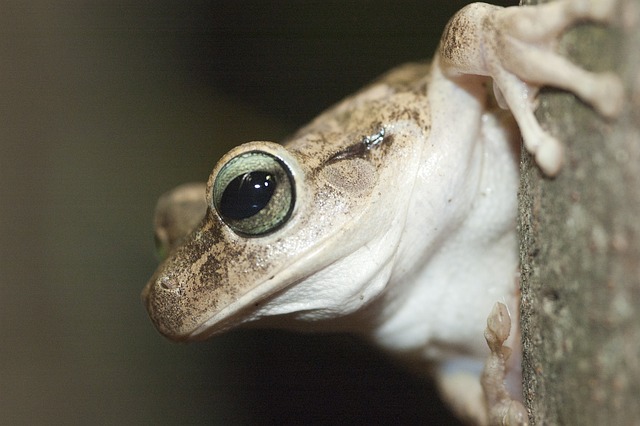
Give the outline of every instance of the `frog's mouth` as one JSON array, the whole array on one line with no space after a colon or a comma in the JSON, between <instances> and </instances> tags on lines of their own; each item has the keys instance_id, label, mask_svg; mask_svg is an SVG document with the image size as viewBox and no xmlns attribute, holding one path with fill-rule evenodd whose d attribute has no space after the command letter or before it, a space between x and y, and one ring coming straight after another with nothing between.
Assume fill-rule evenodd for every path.
<instances>
[{"instance_id":1,"label":"frog's mouth","mask_svg":"<svg viewBox=\"0 0 640 426\"><path fill-rule=\"evenodd\" d=\"M231 303L206 318L186 336L184 340L202 340L239 326L301 330L336 331L338 324L342 332L350 325L339 324L345 321L335 321L346 316L355 315L384 292L393 270L394 261L397 257L401 230L391 227L374 234L369 234L354 246L345 241L340 241L343 250L336 249L336 239L329 238L317 245L310 251L289 263ZM358 321L353 326L365 324ZM350 271L347 277L344 271Z\"/></svg>"},{"instance_id":2,"label":"frog's mouth","mask_svg":"<svg viewBox=\"0 0 640 426\"><path fill-rule=\"evenodd\" d=\"M370 297L363 297L361 289L375 278L386 275L379 272L388 266L395 253L393 240L399 238L397 231L389 228L374 235L368 234L357 240L343 232L328 236L307 251L281 265L277 271L271 271L259 278L243 294L238 293L242 290L225 289L223 285L197 282L198 274L191 274L187 285L171 285L179 282L181 270L192 271L192 264L180 265L171 259L181 259L180 255L168 259L160 266L143 291L142 297L154 324L161 334L172 340L179 341L203 340L236 327L252 325L294 329L301 323L301 317L306 324L310 320L320 324L316 319L333 319L367 303ZM348 264L357 265L357 273L349 277L348 283L333 279L329 283L320 276L341 276ZM382 257L371 255L371 245L384 246L386 253ZM337 294L333 299L322 298L327 292ZM335 266L338 272L328 271ZM350 305L345 300L357 301ZM288 292L294 288L296 292Z\"/></svg>"},{"instance_id":3,"label":"frog's mouth","mask_svg":"<svg viewBox=\"0 0 640 426\"><path fill-rule=\"evenodd\" d=\"M269 299L327 266L345 254L340 250L326 250L333 240L329 237L309 251L288 259L277 270L249 271L249 276L242 274L242 268L232 261L219 263L215 261L215 257L198 245L197 238L192 238L187 243L180 247L160 265L143 290L142 298L151 319L158 331L171 340L179 341L202 340L247 322L252 322L267 314L260 310ZM255 272L254 277L250 276L251 272Z\"/></svg>"},{"instance_id":4,"label":"frog's mouth","mask_svg":"<svg viewBox=\"0 0 640 426\"><path fill-rule=\"evenodd\" d=\"M252 323L264 318L257 314L261 310L262 306L278 294L285 291L292 286L306 278L289 277L289 281L277 274L258 284L256 288L225 307L214 313L206 319L192 331L185 335L180 340L192 341L205 340L216 335L221 334L233 328Z\"/></svg>"},{"instance_id":5,"label":"frog's mouth","mask_svg":"<svg viewBox=\"0 0 640 426\"><path fill-rule=\"evenodd\" d=\"M326 243L317 245L313 250L281 267L279 271L272 274L251 289L246 293L207 317L189 333L185 334L182 340L204 340L239 326L270 324L268 320L278 316L295 313L297 311L285 311L282 306L275 310L268 304L276 297L287 292L287 290L304 282L317 273L323 270L340 259L344 255L339 251L334 251L332 256L327 256L327 246L331 244L328 240ZM293 328L293 324L285 324L281 321L274 320L278 328Z\"/></svg>"}]
</instances>

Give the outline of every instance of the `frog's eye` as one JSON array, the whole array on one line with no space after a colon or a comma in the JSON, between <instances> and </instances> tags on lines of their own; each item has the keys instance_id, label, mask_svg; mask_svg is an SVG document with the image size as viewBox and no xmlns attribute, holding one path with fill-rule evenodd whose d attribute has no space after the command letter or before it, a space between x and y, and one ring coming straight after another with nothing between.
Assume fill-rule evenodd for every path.
<instances>
[{"instance_id":1,"label":"frog's eye","mask_svg":"<svg viewBox=\"0 0 640 426\"><path fill-rule=\"evenodd\" d=\"M260 236L275 230L286 222L291 215L295 201L295 192L292 175L289 169L281 160L265 152L259 151L251 151L235 157L223 166L214 181L212 199L215 208L225 223L236 233L245 236Z\"/></svg>"}]
</instances>

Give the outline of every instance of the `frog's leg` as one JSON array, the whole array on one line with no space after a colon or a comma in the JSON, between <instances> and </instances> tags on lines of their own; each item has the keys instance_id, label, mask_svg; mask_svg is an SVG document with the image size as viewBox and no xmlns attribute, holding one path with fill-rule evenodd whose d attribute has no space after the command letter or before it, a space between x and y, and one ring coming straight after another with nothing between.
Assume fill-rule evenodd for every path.
<instances>
[{"instance_id":1,"label":"frog's leg","mask_svg":"<svg viewBox=\"0 0 640 426\"><path fill-rule=\"evenodd\" d=\"M507 362L511 354L511 349L503 345L509 335L511 327L511 319L506 306L501 303L496 303L487 320L487 327L485 331L485 338L490 349L491 353L486 361L481 378L481 382L488 410L489 424L494 425L528 425L528 412L521 402L512 398L505 385L505 380L507 373Z\"/></svg>"},{"instance_id":2,"label":"frog's leg","mask_svg":"<svg viewBox=\"0 0 640 426\"><path fill-rule=\"evenodd\" d=\"M616 0L560 0L555 2L534 6L520 6L505 8L478 3L471 4L456 14L449 23L441 41L437 62L445 74L452 76L467 74L487 75L493 79L498 100L510 109L520 128L526 149L534 155L538 164L547 175L555 175L562 165L562 147L558 141L542 130L533 113L536 106L535 98L540 87L547 85L570 91L591 105L604 116L613 117L621 111L623 100L623 91L620 79L610 72L600 74L589 72L573 64L554 51L559 35L570 26L581 21L608 22L614 16Z\"/></svg>"},{"instance_id":3,"label":"frog's leg","mask_svg":"<svg viewBox=\"0 0 640 426\"><path fill-rule=\"evenodd\" d=\"M520 361L519 351L512 356L512 350L504 344L509 336L511 328L511 318L506 306L502 303L496 303L487 319L487 326L484 333L490 352L484 364L476 358L459 357L441 362L435 371L436 381L442 396L459 418L473 424L482 425L498 425L523 426L528 424L528 413L518 398L521 393L521 373L518 365ZM519 338L513 343L519 345ZM519 383L513 383L514 379Z\"/></svg>"}]
</instances>

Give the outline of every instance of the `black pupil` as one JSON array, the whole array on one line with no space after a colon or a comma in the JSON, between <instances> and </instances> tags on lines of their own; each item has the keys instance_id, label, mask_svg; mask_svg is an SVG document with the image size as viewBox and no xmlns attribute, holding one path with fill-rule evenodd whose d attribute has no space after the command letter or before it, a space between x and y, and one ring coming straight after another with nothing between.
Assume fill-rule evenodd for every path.
<instances>
[{"instance_id":1,"label":"black pupil","mask_svg":"<svg viewBox=\"0 0 640 426\"><path fill-rule=\"evenodd\" d=\"M236 177L227 186L224 191L220 200L220 213L225 217L232 219L243 219L251 217L261 211L269 202L276 188L277 184L275 178L271 173L263 171L252 171Z\"/></svg>"}]
</instances>

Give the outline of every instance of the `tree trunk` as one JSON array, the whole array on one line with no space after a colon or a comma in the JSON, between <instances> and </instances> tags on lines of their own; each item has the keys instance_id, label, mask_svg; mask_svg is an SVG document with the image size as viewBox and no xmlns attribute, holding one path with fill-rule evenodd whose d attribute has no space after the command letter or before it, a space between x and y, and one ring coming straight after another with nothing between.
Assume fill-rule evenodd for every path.
<instances>
[{"instance_id":1,"label":"tree trunk","mask_svg":"<svg viewBox=\"0 0 640 426\"><path fill-rule=\"evenodd\" d=\"M546 129L565 144L565 165L557 179L543 177L527 153L523 153L519 216L522 295L521 320L523 339L524 393L532 424L578 424L582 425L633 424L640 423L640 203L640 38L638 27L640 0L620 1L619 19L613 30L601 26L583 25L567 33L559 50L592 71L616 70L623 79L626 89L626 103L622 114L616 121L607 121L569 94L550 90L540 96L541 102L537 114Z\"/></svg>"}]
</instances>

